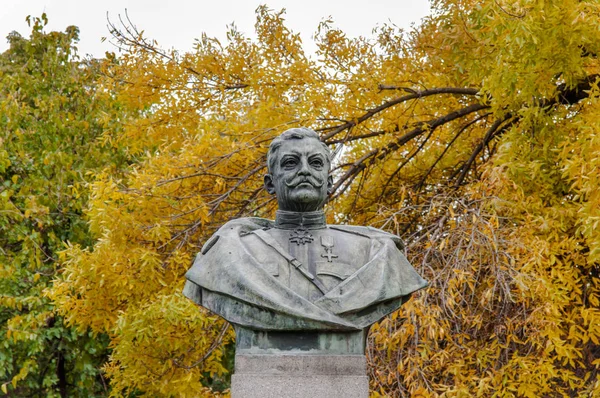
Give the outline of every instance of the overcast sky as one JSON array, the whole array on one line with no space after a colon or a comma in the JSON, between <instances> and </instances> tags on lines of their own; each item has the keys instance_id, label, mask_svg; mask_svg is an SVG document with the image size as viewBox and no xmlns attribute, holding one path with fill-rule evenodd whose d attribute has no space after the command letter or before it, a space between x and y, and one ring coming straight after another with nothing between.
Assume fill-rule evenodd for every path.
<instances>
[{"instance_id":1,"label":"overcast sky","mask_svg":"<svg viewBox=\"0 0 600 398\"><path fill-rule=\"evenodd\" d=\"M322 20L332 16L335 25L352 37L369 35L374 27L390 21L398 26L409 29L412 23L417 23L429 13L429 2L425 0L331 0L212 0L87 0L0 0L0 52L6 51L8 45L5 39L8 33L15 30L27 37L31 31L25 21L26 15L39 16L45 11L50 21L46 30L64 30L69 24L80 27L80 41L78 46L80 55L90 54L95 57L102 57L105 51L116 50L107 42L101 43L101 38L109 35L106 26L107 11L111 20L117 21L119 14L124 15L125 8L138 28L144 30L148 38L156 39L163 48L174 48L181 51L191 50L194 42L204 32L221 40L225 38L226 26L234 21L239 30L252 37L255 20L255 9L261 4L267 4L269 8L277 10L285 8L287 25L295 32L299 32L309 51L314 51L314 45L310 45L311 37Z\"/></svg>"}]
</instances>

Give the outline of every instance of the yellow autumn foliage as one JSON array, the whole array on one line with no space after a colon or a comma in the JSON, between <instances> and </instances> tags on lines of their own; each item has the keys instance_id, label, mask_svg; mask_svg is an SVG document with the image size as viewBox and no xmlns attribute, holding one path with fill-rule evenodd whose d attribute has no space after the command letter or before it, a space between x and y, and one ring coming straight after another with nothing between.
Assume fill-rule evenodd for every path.
<instances>
[{"instance_id":1,"label":"yellow autumn foliage","mask_svg":"<svg viewBox=\"0 0 600 398\"><path fill-rule=\"evenodd\" d=\"M317 54L305 55L299 36L286 28L283 14L261 6L257 11L256 37L253 41L231 27L226 44L203 35L191 53L166 52L131 26L114 27L113 33L126 52L105 64L104 87L138 116L123 121L123 131L104 134L104 140L137 159L126 174L97 173L87 213L97 242L89 251L73 244L61 254L64 271L50 293L61 313L74 325L111 335L113 354L104 368L110 377L113 395L142 392L150 396L185 396L218 394L207 386L207 372L220 377L226 370L219 362L233 334L220 321L182 299L183 275L204 240L227 220L245 215L271 217L276 203L262 188L266 149L271 139L289 127L313 127L336 154L333 173L336 188L327 207L329 222L370 225L397 233L406 240L409 259L432 285L371 329L368 348L372 396L481 397L600 396L600 301L600 138L599 88L600 6L596 1L494 1L442 0L434 2L431 16L409 33L387 24L376 29L372 38L349 38L329 22L321 23L315 35Z\"/></svg>"}]
</instances>

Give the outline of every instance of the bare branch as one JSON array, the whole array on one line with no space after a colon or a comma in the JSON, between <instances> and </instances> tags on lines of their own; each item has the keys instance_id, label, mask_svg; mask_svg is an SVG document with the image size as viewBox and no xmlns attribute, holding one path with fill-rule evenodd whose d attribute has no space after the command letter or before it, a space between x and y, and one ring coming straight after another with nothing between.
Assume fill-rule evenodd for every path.
<instances>
[{"instance_id":1,"label":"bare branch","mask_svg":"<svg viewBox=\"0 0 600 398\"><path fill-rule=\"evenodd\" d=\"M452 139L446 146L442 152L438 157L433 163L417 185L415 186L416 190L420 190L435 167L441 160L445 155L450 148L463 132L467 130L467 128L489 116L492 113L487 113L482 115L463 125L458 131Z\"/></svg>"},{"instance_id":2,"label":"bare branch","mask_svg":"<svg viewBox=\"0 0 600 398\"><path fill-rule=\"evenodd\" d=\"M389 131L382 130L356 136L346 137L339 139L324 141L324 143L328 145L333 144L345 143L357 140L374 137L386 134Z\"/></svg>"},{"instance_id":3,"label":"bare branch","mask_svg":"<svg viewBox=\"0 0 600 398\"><path fill-rule=\"evenodd\" d=\"M178 360L174 359L173 362L177 367L183 368L188 370L198 366L210 357L214 351L221 343L225 335L229 328L229 323L225 322L222 327L217 337L204 355L199 360L192 364L188 366L181 364Z\"/></svg>"},{"instance_id":4,"label":"bare branch","mask_svg":"<svg viewBox=\"0 0 600 398\"><path fill-rule=\"evenodd\" d=\"M464 88L442 87L443 88L430 89L421 91L417 91L405 96L399 97L384 103L377 107L371 109L361 116L354 120L348 121L338 126L319 129L318 131L331 131L323 136L322 139L324 141L340 133L340 132L355 126L367 120L386 109L387 109L401 103L411 100L439 94L477 95L480 90L473 88Z\"/></svg>"},{"instance_id":5,"label":"bare branch","mask_svg":"<svg viewBox=\"0 0 600 398\"><path fill-rule=\"evenodd\" d=\"M500 127L503 123L512 118L511 114L504 116L504 118L496 120L490 127L484 136L479 144L472 153L466 163L462 166L460 174L455 183L455 187L459 187L465 179L466 175L474 162L478 156L481 152L492 139L507 128L513 123L515 119L513 119L502 128Z\"/></svg>"},{"instance_id":6,"label":"bare branch","mask_svg":"<svg viewBox=\"0 0 600 398\"><path fill-rule=\"evenodd\" d=\"M230 180L235 180L239 179L238 177L212 173L204 172L195 173L181 176L165 180L158 181L156 185L158 187L173 182L195 177L206 176L212 177L221 178L225 180L229 179Z\"/></svg>"},{"instance_id":7,"label":"bare branch","mask_svg":"<svg viewBox=\"0 0 600 398\"><path fill-rule=\"evenodd\" d=\"M399 138L386 146L376 157L377 161L383 159L388 153L396 150L401 146L408 142L419 135L430 129L434 129L451 121L467 115L481 110L490 108L491 106L477 103L471 105L438 118L424 123L419 127Z\"/></svg>"},{"instance_id":8,"label":"bare branch","mask_svg":"<svg viewBox=\"0 0 600 398\"><path fill-rule=\"evenodd\" d=\"M498 6L501 11L510 16L514 18L521 19L525 17L526 16L526 12L522 12L520 15L514 14L509 12L500 5L498 1L494 0L494 3Z\"/></svg>"},{"instance_id":9,"label":"bare branch","mask_svg":"<svg viewBox=\"0 0 600 398\"><path fill-rule=\"evenodd\" d=\"M228 90L241 89L249 87L249 85L247 84L242 83L239 83L235 84L226 84L224 87L224 89Z\"/></svg>"},{"instance_id":10,"label":"bare branch","mask_svg":"<svg viewBox=\"0 0 600 398\"><path fill-rule=\"evenodd\" d=\"M490 108L488 105L478 104L471 105L427 122L422 123L416 128L403 135L397 139L389 143L384 148L376 148L364 154L361 158L354 162L346 172L335 184L333 188L334 193L338 189L348 180L352 181L358 173L362 172L368 165L367 161L372 162L383 159L391 153L395 151L408 142L422 134L433 130L442 125L456 119L481 110ZM348 183L342 191L347 190ZM335 195L336 198L342 193Z\"/></svg>"},{"instance_id":11,"label":"bare branch","mask_svg":"<svg viewBox=\"0 0 600 398\"><path fill-rule=\"evenodd\" d=\"M262 164L250 171L245 175L231 188L217 198L208 203L211 207L210 215L212 215L220 205L224 201L234 192L245 182L258 172L267 166Z\"/></svg>"},{"instance_id":12,"label":"bare branch","mask_svg":"<svg viewBox=\"0 0 600 398\"><path fill-rule=\"evenodd\" d=\"M477 95L480 89L472 88L450 87L445 87L438 89L432 89L435 90L439 90L438 94L446 93L453 94ZM379 84L377 88L381 91L392 90L404 91L413 94L419 94L419 91L405 86L397 86L391 85ZM431 90L422 90L421 93L425 92Z\"/></svg>"},{"instance_id":13,"label":"bare branch","mask_svg":"<svg viewBox=\"0 0 600 398\"><path fill-rule=\"evenodd\" d=\"M393 172L387 180L382 189L382 192L379 198L380 201L386 193L387 187L394 178L402 169L411 160L423 149L424 145L428 142L434 131L432 128L429 133L425 139L411 155L406 158L404 162L402 162L398 168Z\"/></svg>"},{"instance_id":14,"label":"bare branch","mask_svg":"<svg viewBox=\"0 0 600 398\"><path fill-rule=\"evenodd\" d=\"M119 13L118 18L124 32L118 28L109 18L107 12L107 24L110 34L119 42L126 46L134 47L138 47L168 60L178 65L193 75L199 78L206 78L203 74L191 67L183 64L163 50L146 40L129 17L127 9L125 9L125 14L126 22ZM224 90L235 90L249 87L249 85L241 82L233 83L222 82ZM220 84L217 81L216 85ZM121 49L122 47L117 45Z\"/></svg>"}]
</instances>

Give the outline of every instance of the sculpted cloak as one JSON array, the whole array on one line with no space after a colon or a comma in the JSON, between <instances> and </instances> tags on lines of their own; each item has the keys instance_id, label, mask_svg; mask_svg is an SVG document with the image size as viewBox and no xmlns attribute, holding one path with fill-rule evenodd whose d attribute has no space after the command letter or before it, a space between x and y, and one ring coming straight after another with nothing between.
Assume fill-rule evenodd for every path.
<instances>
[{"instance_id":1,"label":"sculpted cloak","mask_svg":"<svg viewBox=\"0 0 600 398\"><path fill-rule=\"evenodd\" d=\"M396 236L371 227L325 225L323 212L301 213L299 225L303 228L298 236L298 219L290 225L260 218L243 218L230 221L219 229L206 243L186 275L185 296L221 316L234 325L254 330L288 331L301 330L328 331L352 331L363 330L398 308L416 291L427 286L427 282L418 274L404 256L401 240Z\"/></svg>"}]
</instances>

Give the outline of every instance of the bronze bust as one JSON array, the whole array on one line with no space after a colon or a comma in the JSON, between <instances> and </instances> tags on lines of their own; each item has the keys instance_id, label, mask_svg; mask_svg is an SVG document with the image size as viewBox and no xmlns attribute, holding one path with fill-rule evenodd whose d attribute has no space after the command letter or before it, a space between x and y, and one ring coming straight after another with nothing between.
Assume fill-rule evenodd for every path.
<instances>
[{"instance_id":1,"label":"bronze bust","mask_svg":"<svg viewBox=\"0 0 600 398\"><path fill-rule=\"evenodd\" d=\"M405 258L401 241L397 236L369 227L326 224L323 208L333 184L330 173L331 153L314 131L304 128L295 128L286 131L271 142L267 157L268 174L264 178L266 191L276 195L279 208L274 221L260 218L241 218L226 223L206 242L186 276L187 280L184 293L188 298L218 314L234 325L237 335L238 353L244 350L255 352L273 349L319 351L343 353L364 353L365 336L369 326L400 307L413 293L427 285Z\"/></svg>"}]
</instances>

